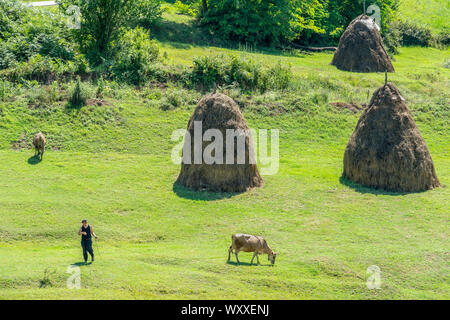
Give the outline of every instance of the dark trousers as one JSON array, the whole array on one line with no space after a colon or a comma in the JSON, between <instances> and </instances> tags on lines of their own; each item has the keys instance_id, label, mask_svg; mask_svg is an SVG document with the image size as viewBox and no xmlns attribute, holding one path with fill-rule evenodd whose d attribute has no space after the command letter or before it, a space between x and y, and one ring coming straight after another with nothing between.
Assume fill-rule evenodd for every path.
<instances>
[{"instance_id":1,"label":"dark trousers","mask_svg":"<svg viewBox=\"0 0 450 320\"><path fill-rule=\"evenodd\" d=\"M92 259L94 259L94 255L92 247L92 240L90 239L88 240L81 240L81 245L83 249L83 256L85 261L87 261L88 257L88 251Z\"/></svg>"}]
</instances>

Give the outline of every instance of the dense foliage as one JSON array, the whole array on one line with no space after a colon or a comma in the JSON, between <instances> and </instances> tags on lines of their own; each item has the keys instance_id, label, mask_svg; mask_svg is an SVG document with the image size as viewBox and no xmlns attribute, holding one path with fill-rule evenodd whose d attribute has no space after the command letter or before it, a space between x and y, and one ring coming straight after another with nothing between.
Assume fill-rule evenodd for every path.
<instances>
[{"instance_id":1,"label":"dense foliage","mask_svg":"<svg viewBox=\"0 0 450 320\"><path fill-rule=\"evenodd\" d=\"M0 70L11 67L23 62L27 62L29 59L38 55L51 58L55 61L73 61L76 57L76 49L71 39L62 17L49 11L33 11L29 8L23 6L20 1L14 0L2 0L0 3Z\"/></svg>"},{"instance_id":2,"label":"dense foliage","mask_svg":"<svg viewBox=\"0 0 450 320\"><path fill-rule=\"evenodd\" d=\"M259 45L271 45L283 42L294 41L304 44L325 43L336 43L348 24L357 16L363 13L363 0L248 0L244 1L232 0L209 0L207 11L201 19L202 24L214 35L227 40ZM389 21L393 21L398 5L398 0L374 0L367 2L367 6L374 3L380 7L381 23L382 30L387 30Z\"/></svg>"},{"instance_id":3,"label":"dense foliage","mask_svg":"<svg viewBox=\"0 0 450 320\"><path fill-rule=\"evenodd\" d=\"M154 41L150 40L149 34L143 29L138 27L139 28L131 29L125 33L124 37L121 38L117 46L117 55L112 65L112 72L118 79L135 84L140 84L148 79L152 69L152 66L158 57L159 50L158 47Z\"/></svg>"},{"instance_id":4,"label":"dense foliage","mask_svg":"<svg viewBox=\"0 0 450 320\"><path fill-rule=\"evenodd\" d=\"M80 75L82 79L103 77L136 85L155 80L160 82L177 81L206 89L224 85L237 85L244 90L284 89L289 82L290 68L283 67L268 69L254 62L227 56L197 58L192 69L178 68L165 64L163 59L158 59L158 46L150 37L150 28L161 15L161 0L59 0L59 8L41 10L24 6L20 0L0 0L0 78L21 82L32 80L48 83L54 80L76 79ZM171 8L183 14L198 16L198 20L208 32L200 34L209 40L212 35L215 44L229 45L235 42L257 45L282 46L294 44L307 45L337 44L340 36L349 22L362 12L362 0L183 0L176 0ZM445 28L441 35L435 35L425 26L419 26L414 22L398 20L396 13L398 0L367 0L367 7L375 2L381 9L381 27L386 48L393 54L399 45L416 45L425 46L449 43L449 36ZM78 6L80 13L79 28L69 28L68 21L69 8L73 5ZM182 31L182 36L190 42L189 31L201 32L197 24L188 25L191 29ZM158 32L165 32L170 35L170 29L163 29ZM189 24L178 24L184 27Z\"/></svg>"},{"instance_id":5,"label":"dense foliage","mask_svg":"<svg viewBox=\"0 0 450 320\"><path fill-rule=\"evenodd\" d=\"M215 36L224 38L226 40L256 44L274 44L278 43L290 35L291 30L290 25L290 0L249 0L245 1L227 0L210 0L208 3L208 9L203 18L202 22Z\"/></svg>"},{"instance_id":6,"label":"dense foliage","mask_svg":"<svg viewBox=\"0 0 450 320\"><path fill-rule=\"evenodd\" d=\"M80 28L73 30L80 44L83 51L94 65L98 65L109 59L113 58L116 53L114 49L114 42L119 41L126 31L127 27L134 27L139 24L149 26L161 15L160 4L160 0L141 0L137 1L133 0L59 0L61 11L67 12L71 5L76 5L79 9L81 15Z\"/></svg>"},{"instance_id":7,"label":"dense foliage","mask_svg":"<svg viewBox=\"0 0 450 320\"><path fill-rule=\"evenodd\" d=\"M292 78L292 74L290 68L279 64L269 67L265 67L259 62L231 55L225 55L221 55L196 57L194 60L194 65L189 75L190 82L204 90L209 90L216 86L233 86L238 87L243 90L258 90L262 92L270 89L275 90L282 90L287 88L291 82Z\"/></svg>"}]
</instances>

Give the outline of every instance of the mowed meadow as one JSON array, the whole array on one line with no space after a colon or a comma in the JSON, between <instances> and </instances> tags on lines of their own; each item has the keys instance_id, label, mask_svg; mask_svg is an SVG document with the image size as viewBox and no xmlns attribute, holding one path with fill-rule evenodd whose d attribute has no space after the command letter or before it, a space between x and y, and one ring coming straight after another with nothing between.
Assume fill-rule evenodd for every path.
<instances>
[{"instance_id":1,"label":"mowed meadow","mask_svg":"<svg viewBox=\"0 0 450 320\"><path fill-rule=\"evenodd\" d=\"M15 87L0 99L0 299L436 299L449 299L449 211L450 157L449 104L450 50L437 48L402 47L393 62L396 71L388 78L399 87L430 150L442 187L421 193L391 193L355 185L341 177L344 150L362 112L332 107L333 102L367 104L373 92L384 83L384 74L361 74L339 71L331 65L332 53L306 53L208 47L164 40L157 42L167 64L190 66L197 55L232 54L269 65L290 65L294 77L292 87L285 91L245 92L233 87L217 88L237 100L250 128L280 130L279 171L274 175L264 176L264 187L239 194L194 192L173 184L181 168L171 161L172 148L180 142L170 140L173 130L186 128L188 120L203 92L170 84L135 87L109 82L105 84L103 105L92 103L79 109L67 105L68 84L59 83L43 86ZM260 266L250 265L251 254L240 253L241 265L226 262L232 234L241 232L264 236L279 255L273 267L264 255ZM94 243L96 262L83 266L78 229L82 218L87 218L99 237ZM33 133L43 130L48 140L48 148L41 163L34 158L31 144ZM366 282L371 274L365 271L373 264L381 269L381 289L368 289ZM81 269L81 289L67 289L68 268L74 265ZM86 84L88 90L95 91L94 86Z\"/></svg>"}]
</instances>

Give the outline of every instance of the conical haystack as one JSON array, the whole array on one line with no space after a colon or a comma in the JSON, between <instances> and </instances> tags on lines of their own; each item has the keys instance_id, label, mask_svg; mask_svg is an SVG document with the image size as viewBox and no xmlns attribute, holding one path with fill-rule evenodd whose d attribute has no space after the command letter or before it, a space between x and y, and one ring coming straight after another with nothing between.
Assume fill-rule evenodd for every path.
<instances>
[{"instance_id":1,"label":"conical haystack","mask_svg":"<svg viewBox=\"0 0 450 320\"><path fill-rule=\"evenodd\" d=\"M340 39L339 45L331 64L336 66L340 70L356 72L395 72L391 61L384 47L382 39L377 24L369 17L365 15L361 15L352 21Z\"/></svg>"},{"instance_id":2,"label":"conical haystack","mask_svg":"<svg viewBox=\"0 0 450 320\"><path fill-rule=\"evenodd\" d=\"M396 86L390 82L375 91L370 103L361 116L345 150L344 159L344 177L356 183L371 187L400 192L416 192L431 189L440 185L431 156L424 140L421 135L408 107Z\"/></svg>"},{"instance_id":3,"label":"conical haystack","mask_svg":"<svg viewBox=\"0 0 450 320\"><path fill-rule=\"evenodd\" d=\"M188 124L187 133L191 138L185 140L181 170L176 183L195 190L203 190L227 192L243 192L251 188L262 186L263 182L256 165L250 132L245 120L236 103L228 96L218 93L207 95L200 100ZM197 149L197 155L200 148L202 153L216 139L212 138L208 141L204 141L196 146L195 131L195 122L197 126L201 123L201 135L203 136L208 129L215 129L223 135L223 149L217 153L223 152L222 163L215 162L209 165L203 158L201 164L195 161L195 154ZM241 138L233 138L233 144L227 142L227 128L229 133L236 132ZM210 153L216 156L216 151ZM233 159L232 163L226 159Z\"/></svg>"}]
</instances>

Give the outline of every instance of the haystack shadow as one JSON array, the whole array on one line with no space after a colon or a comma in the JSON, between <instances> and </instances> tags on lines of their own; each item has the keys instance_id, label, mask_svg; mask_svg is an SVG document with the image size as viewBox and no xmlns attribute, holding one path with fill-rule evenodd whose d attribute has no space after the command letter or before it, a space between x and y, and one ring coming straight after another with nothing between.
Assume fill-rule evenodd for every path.
<instances>
[{"instance_id":1,"label":"haystack shadow","mask_svg":"<svg viewBox=\"0 0 450 320\"><path fill-rule=\"evenodd\" d=\"M242 193L237 192L237 193L220 192L202 191L198 191L184 187L176 182L173 185L173 192L178 196L187 199L191 200L212 201L216 200L227 199Z\"/></svg>"},{"instance_id":2,"label":"haystack shadow","mask_svg":"<svg viewBox=\"0 0 450 320\"><path fill-rule=\"evenodd\" d=\"M28 164L32 165L36 165L38 164L42 161L39 157L38 155L34 155L32 156L27 160Z\"/></svg>"},{"instance_id":3,"label":"haystack shadow","mask_svg":"<svg viewBox=\"0 0 450 320\"><path fill-rule=\"evenodd\" d=\"M342 174L339 180L341 184L346 186L362 194L368 194L368 193L376 195L381 195L400 196L410 194L407 192L403 192L385 191L387 190L373 188L355 183L350 180L349 180ZM423 192L425 191L420 191Z\"/></svg>"}]
</instances>

